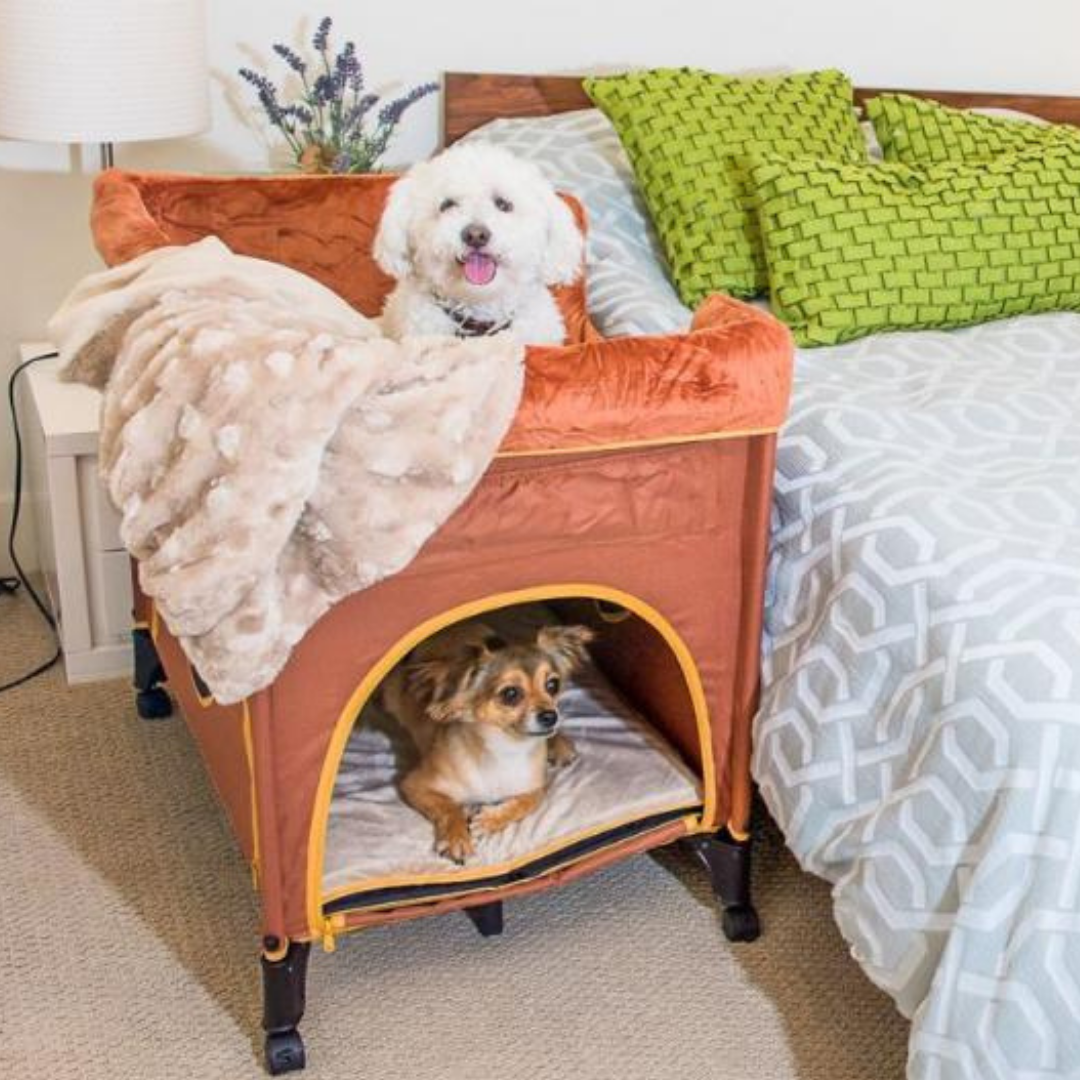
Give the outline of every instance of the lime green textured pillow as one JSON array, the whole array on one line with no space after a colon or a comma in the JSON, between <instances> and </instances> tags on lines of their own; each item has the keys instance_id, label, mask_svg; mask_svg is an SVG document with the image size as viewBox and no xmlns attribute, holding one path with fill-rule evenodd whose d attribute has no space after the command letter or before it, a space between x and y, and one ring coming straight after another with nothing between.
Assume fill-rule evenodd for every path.
<instances>
[{"instance_id":1,"label":"lime green textured pillow","mask_svg":"<svg viewBox=\"0 0 1080 1080\"><path fill-rule=\"evenodd\" d=\"M711 293L722 291L745 297L761 292L767 287L767 275L753 212L753 192L747 170L749 152L773 152L789 156L810 156L856 162L866 159L865 143L853 111L851 83L839 70L770 78L739 78L688 69L660 69L584 80L590 99L609 117L625 147L664 247L680 298L692 308Z\"/></svg>"},{"instance_id":2,"label":"lime green textured pillow","mask_svg":"<svg viewBox=\"0 0 1080 1080\"><path fill-rule=\"evenodd\" d=\"M834 344L879 331L968 325L1014 314L1080 309L1080 147L1057 146L1035 154L1006 156L986 163L883 164L856 166L806 160L762 159L751 168L759 199L759 219L768 262L774 312L789 325L800 345Z\"/></svg>"},{"instance_id":3,"label":"lime green textured pillow","mask_svg":"<svg viewBox=\"0 0 1080 1080\"><path fill-rule=\"evenodd\" d=\"M864 109L872 123L886 160L910 163L954 160L961 161L989 160L1004 154L1039 150L1064 143L1080 147L1080 129L1067 125L1044 125L952 108L936 102L899 94L884 94L869 100Z\"/></svg>"}]
</instances>

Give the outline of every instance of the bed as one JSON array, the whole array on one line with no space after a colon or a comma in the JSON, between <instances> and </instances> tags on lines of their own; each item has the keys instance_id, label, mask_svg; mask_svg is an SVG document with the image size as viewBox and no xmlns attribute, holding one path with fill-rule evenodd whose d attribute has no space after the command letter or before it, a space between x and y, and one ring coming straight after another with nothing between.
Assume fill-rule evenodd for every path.
<instances>
[{"instance_id":1,"label":"bed","mask_svg":"<svg viewBox=\"0 0 1080 1080\"><path fill-rule=\"evenodd\" d=\"M1008 319L960 330L876 335L852 344L803 351L797 357L793 407L779 443L765 627L762 697L756 721L753 770L761 795L803 867L833 883L836 918L855 958L913 1022L908 1075L919 1080L1080 1077L1080 520L1080 314L1057 313ZM577 78L460 74L447 77L447 137L456 140L496 117L542 116L590 107ZM1056 122L1080 123L1080 99L925 92L951 105L1018 109ZM689 314L661 287L646 306L649 320L680 326ZM624 325L634 330L632 304Z\"/></svg>"}]
</instances>

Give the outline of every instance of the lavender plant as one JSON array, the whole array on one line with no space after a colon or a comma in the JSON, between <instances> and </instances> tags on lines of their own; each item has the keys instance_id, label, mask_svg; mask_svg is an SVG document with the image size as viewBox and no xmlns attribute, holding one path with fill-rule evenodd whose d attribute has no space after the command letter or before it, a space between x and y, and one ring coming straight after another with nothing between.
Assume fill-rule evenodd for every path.
<instances>
[{"instance_id":1,"label":"lavender plant","mask_svg":"<svg viewBox=\"0 0 1080 1080\"><path fill-rule=\"evenodd\" d=\"M268 121L283 135L293 153L297 166L304 172L360 173L376 170L405 112L414 104L437 90L436 83L424 83L385 103L378 94L367 91L362 63L351 40L334 56L328 43L333 19L324 16L311 39L317 58L310 64L295 51L282 44L274 44L273 50L299 79L301 91L294 101L284 103L285 90L279 91L267 76L244 67L238 75L253 87Z\"/></svg>"}]
</instances>

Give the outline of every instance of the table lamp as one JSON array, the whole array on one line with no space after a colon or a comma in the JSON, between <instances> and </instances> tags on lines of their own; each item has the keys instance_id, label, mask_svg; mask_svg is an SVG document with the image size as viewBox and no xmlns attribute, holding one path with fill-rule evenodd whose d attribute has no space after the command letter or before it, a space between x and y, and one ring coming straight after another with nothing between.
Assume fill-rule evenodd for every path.
<instances>
[{"instance_id":1,"label":"table lamp","mask_svg":"<svg viewBox=\"0 0 1080 1080\"><path fill-rule=\"evenodd\" d=\"M209 124L208 78L204 0L0 0L0 137L41 142L101 144L102 168L113 165L112 143L186 136L206 129Z\"/></svg>"}]
</instances>

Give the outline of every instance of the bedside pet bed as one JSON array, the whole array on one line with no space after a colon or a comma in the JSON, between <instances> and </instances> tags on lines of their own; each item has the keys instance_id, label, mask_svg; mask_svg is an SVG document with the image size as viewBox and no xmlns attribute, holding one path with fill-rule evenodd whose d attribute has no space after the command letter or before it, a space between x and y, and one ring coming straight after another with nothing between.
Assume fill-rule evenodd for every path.
<instances>
[{"instance_id":1,"label":"bedside pet bed","mask_svg":"<svg viewBox=\"0 0 1080 1080\"><path fill-rule=\"evenodd\" d=\"M584 316L584 288L578 284L558 297L568 323L568 346L528 349L522 402L491 467L467 499L404 570L335 604L301 639L274 683L232 706L215 702L180 645L143 596L137 594L136 680L144 713L162 708L160 681L165 675L194 735L261 892L267 1059L273 1072L302 1066L303 1050L298 1033L309 942L321 941L329 950L342 932L464 907L487 930L497 926L502 899L558 884L615 860L681 838L693 838L725 905L725 929L734 937L754 936L757 925L748 897L749 727L757 690L762 597L775 437L790 389L791 348L788 333L770 317L736 301L717 297L702 307L691 334L601 341ZM701 806L645 817L550 853L503 875L500 883L410 892L373 906L358 897L328 895L324 883L333 792L354 721L391 667L427 635L463 618L538 599L552 604L560 620L589 622L603 632L592 653L619 693L644 714L701 785ZM93 223L98 248L111 265L157 247L217 235L236 252L283 262L322 281L366 315L376 315L389 285L367 254L392 177L204 178L110 172L96 181Z\"/></svg>"}]
</instances>

